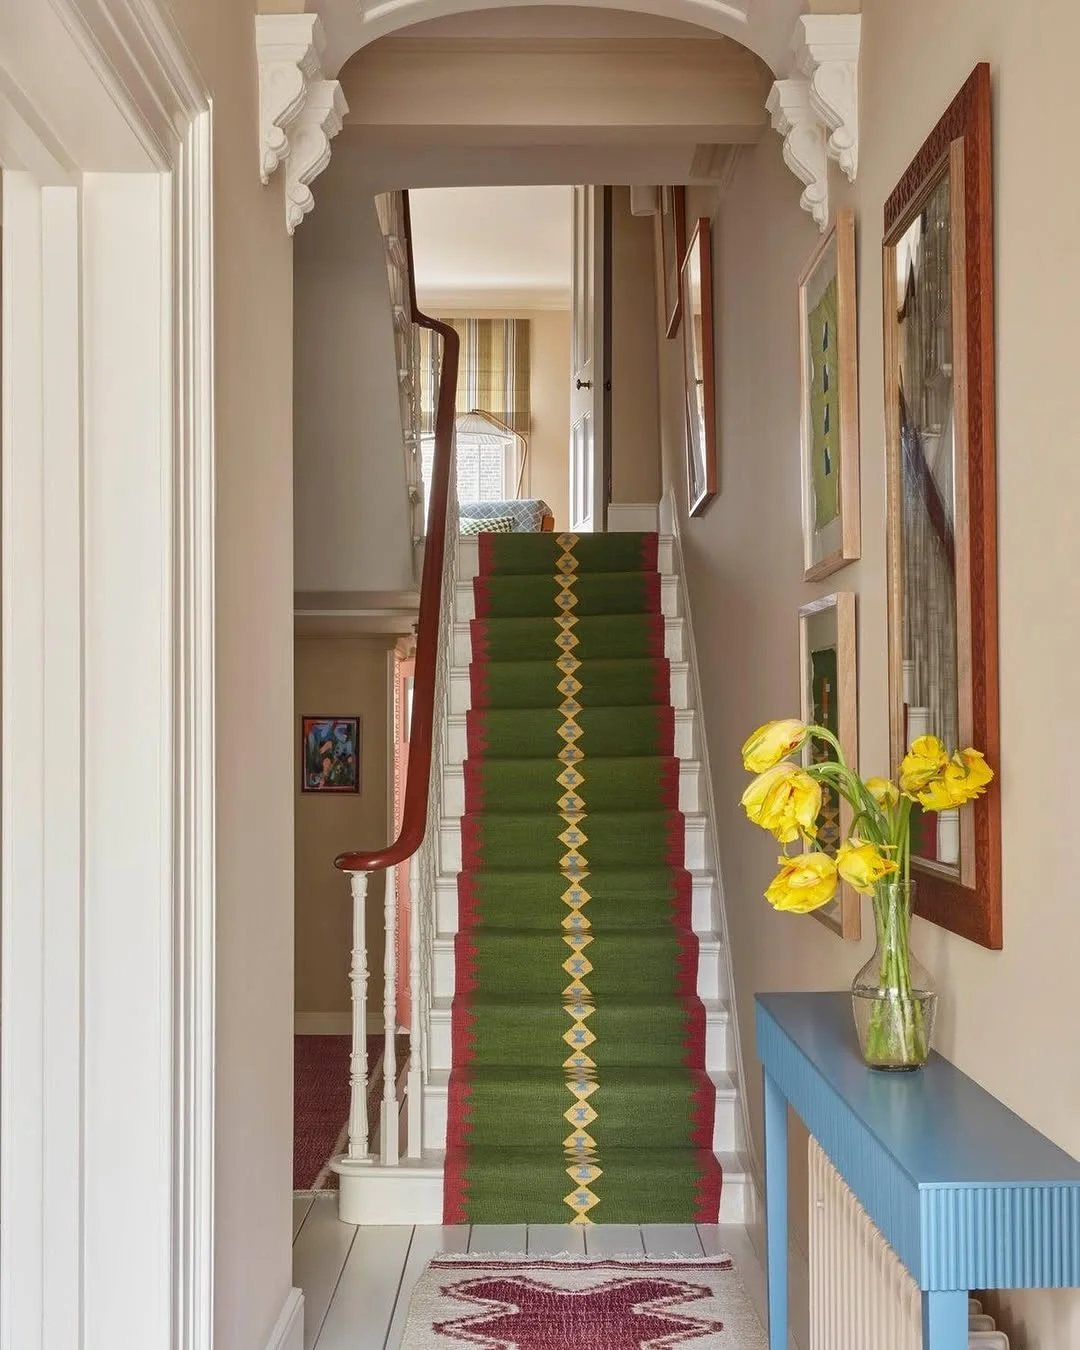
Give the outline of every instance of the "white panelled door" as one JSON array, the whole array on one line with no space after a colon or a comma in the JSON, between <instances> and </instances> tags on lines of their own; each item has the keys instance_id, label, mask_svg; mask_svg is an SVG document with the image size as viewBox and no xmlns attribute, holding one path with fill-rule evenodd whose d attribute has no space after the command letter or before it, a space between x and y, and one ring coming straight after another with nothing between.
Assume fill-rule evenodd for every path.
<instances>
[{"instance_id":1,"label":"white panelled door","mask_svg":"<svg viewBox=\"0 0 1080 1350\"><path fill-rule=\"evenodd\" d=\"M570 476L569 493L570 528L575 534L605 530L607 493L605 458L606 437L604 383L606 378L604 355L606 348L605 262L606 244L604 189L577 185L573 190L573 230Z\"/></svg>"}]
</instances>

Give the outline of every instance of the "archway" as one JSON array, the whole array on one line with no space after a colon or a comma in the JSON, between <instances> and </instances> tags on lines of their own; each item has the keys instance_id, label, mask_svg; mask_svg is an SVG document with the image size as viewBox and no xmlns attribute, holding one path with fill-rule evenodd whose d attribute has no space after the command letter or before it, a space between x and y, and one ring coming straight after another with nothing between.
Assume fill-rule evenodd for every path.
<instances>
[{"instance_id":1,"label":"archway","mask_svg":"<svg viewBox=\"0 0 1080 1350\"><path fill-rule=\"evenodd\" d=\"M782 74L789 55L790 36L796 16L803 10L802 0L664 0L579 0L574 10L620 11L678 21L734 39L760 57L776 74ZM496 4L489 0L319 0L310 7L320 14L328 41L322 64L327 75L334 77L351 55L377 39L430 20L483 11L532 8L567 8L546 0L504 0Z\"/></svg>"}]
</instances>

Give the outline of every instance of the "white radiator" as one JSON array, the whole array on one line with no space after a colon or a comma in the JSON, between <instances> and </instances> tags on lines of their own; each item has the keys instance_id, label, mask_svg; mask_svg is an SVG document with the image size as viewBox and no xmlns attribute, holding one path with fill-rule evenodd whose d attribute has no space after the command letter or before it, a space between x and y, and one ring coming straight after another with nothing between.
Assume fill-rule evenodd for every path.
<instances>
[{"instance_id":1,"label":"white radiator","mask_svg":"<svg viewBox=\"0 0 1080 1350\"><path fill-rule=\"evenodd\" d=\"M812 1137L809 1143L809 1224L810 1350L922 1350L921 1294L915 1281ZM1008 1338L994 1329L994 1322L974 1299L969 1303L970 1350L1009 1350Z\"/></svg>"}]
</instances>

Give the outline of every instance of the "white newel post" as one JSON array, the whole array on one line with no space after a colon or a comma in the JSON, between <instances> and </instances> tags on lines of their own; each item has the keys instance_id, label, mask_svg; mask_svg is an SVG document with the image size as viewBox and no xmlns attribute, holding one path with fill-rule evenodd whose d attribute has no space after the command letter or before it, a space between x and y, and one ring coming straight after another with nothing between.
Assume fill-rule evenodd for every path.
<instances>
[{"instance_id":1,"label":"white newel post","mask_svg":"<svg viewBox=\"0 0 1080 1350\"><path fill-rule=\"evenodd\" d=\"M349 1123L348 1158L352 1160L369 1160L369 1137L367 1103L367 1034L366 1019L368 972L365 923L369 872L350 872L350 881L353 904L353 944L350 973L352 1008L352 1049L350 1067L351 1094Z\"/></svg>"},{"instance_id":2,"label":"white newel post","mask_svg":"<svg viewBox=\"0 0 1080 1350\"><path fill-rule=\"evenodd\" d=\"M384 912L385 936L384 979L384 1056L383 1061L384 1077L380 1124L380 1158L383 1165L396 1165L399 1160L399 1136L397 1091L396 1034L396 992L397 975L396 930L397 926L396 903L396 890L391 877L386 877Z\"/></svg>"}]
</instances>

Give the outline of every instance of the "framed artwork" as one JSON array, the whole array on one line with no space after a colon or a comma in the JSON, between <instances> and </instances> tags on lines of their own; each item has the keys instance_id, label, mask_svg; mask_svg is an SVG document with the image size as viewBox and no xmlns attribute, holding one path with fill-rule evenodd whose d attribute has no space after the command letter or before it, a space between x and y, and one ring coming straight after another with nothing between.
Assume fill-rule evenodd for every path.
<instances>
[{"instance_id":1,"label":"framed artwork","mask_svg":"<svg viewBox=\"0 0 1080 1350\"><path fill-rule=\"evenodd\" d=\"M801 720L824 726L836 736L850 765L858 769L857 654L856 598L853 592L840 592L811 602L799 609ZM858 940L861 935L861 896L851 887L842 881L835 899L813 915L846 940ZM824 850L833 856L852 828L851 807L838 793L826 786L816 835ZM816 740L803 746L804 764L836 757L830 747Z\"/></svg>"},{"instance_id":2,"label":"framed artwork","mask_svg":"<svg viewBox=\"0 0 1080 1350\"><path fill-rule=\"evenodd\" d=\"M715 495L717 487L716 395L715 391L713 290L710 221L703 217L697 221L682 267L683 321L687 426L687 458L689 514L699 516Z\"/></svg>"},{"instance_id":3,"label":"framed artwork","mask_svg":"<svg viewBox=\"0 0 1080 1350\"><path fill-rule=\"evenodd\" d=\"M681 268L686 250L686 192L683 186L661 187L661 247L664 290L664 310L667 338L674 338L678 331L682 314L682 298L680 280Z\"/></svg>"},{"instance_id":4,"label":"framed artwork","mask_svg":"<svg viewBox=\"0 0 1080 1350\"><path fill-rule=\"evenodd\" d=\"M801 442L804 562L804 580L819 580L860 557L859 436L857 328L854 212L846 209L838 212L836 223L815 252L799 281L801 381Z\"/></svg>"},{"instance_id":5,"label":"framed artwork","mask_svg":"<svg viewBox=\"0 0 1080 1350\"><path fill-rule=\"evenodd\" d=\"M936 734L949 749L974 745L999 770L992 208L991 185L991 92L989 66L977 67L894 190L885 207L883 256L889 589L890 740L894 769L914 737ZM956 811L913 818L912 872L915 912L987 948L1001 947L1000 804L996 782L983 798Z\"/></svg>"},{"instance_id":6,"label":"framed artwork","mask_svg":"<svg viewBox=\"0 0 1080 1350\"><path fill-rule=\"evenodd\" d=\"M306 793L360 793L360 718L356 716L304 716L301 720L301 790Z\"/></svg>"}]
</instances>

